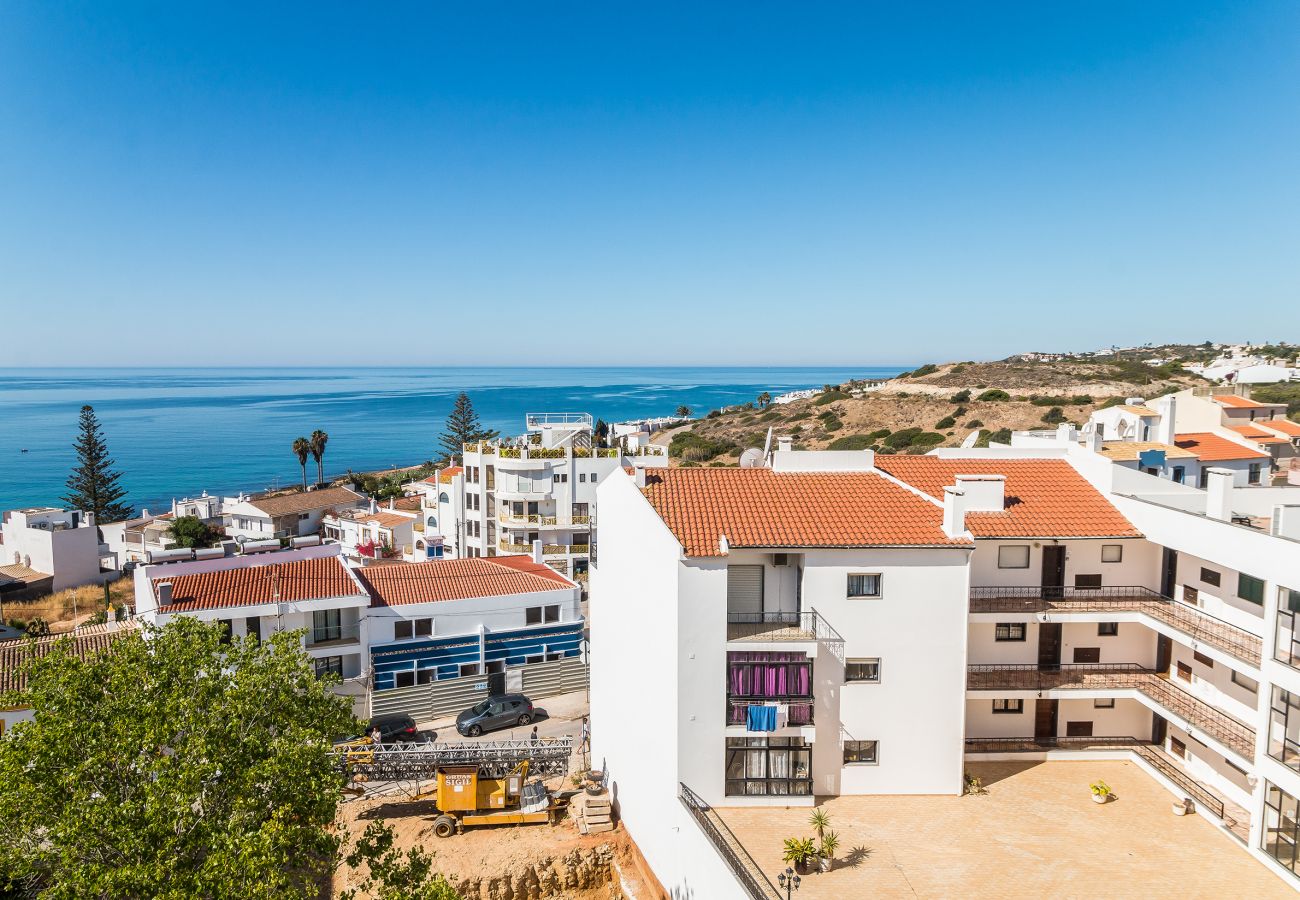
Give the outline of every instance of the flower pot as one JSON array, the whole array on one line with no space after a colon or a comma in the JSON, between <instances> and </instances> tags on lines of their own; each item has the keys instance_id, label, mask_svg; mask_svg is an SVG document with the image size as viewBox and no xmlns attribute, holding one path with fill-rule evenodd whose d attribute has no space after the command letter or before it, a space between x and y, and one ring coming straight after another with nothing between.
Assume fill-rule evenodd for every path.
<instances>
[{"instance_id":1,"label":"flower pot","mask_svg":"<svg viewBox=\"0 0 1300 900\"><path fill-rule=\"evenodd\" d=\"M1106 803L1110 796L1103 794L1092 794L1092 799L1094 803L1102 804Z\"/></svg>"},{"instance_id":2,"label":"flower pot","mask_svg":"<svg viewBox=\"0 0 1300 900\"><path fill-rule=\"evenodd\" d=\"M794 867L797 873L804 875L810 874L812 869L812 863L805 861L800 861L795 863Z\"/></svg>"},{"instance_id":3,"label":"flower pot","mask_svg":"<svg viewBox=\"0 0 1300 900\"><path fill-rule=\"evenodd\" d=\"M819 860L819 871L822 873L827 873L831 871L833 866L833 858L829 857L821 857Z\"/></svg>"},{"instance_id":4,"label":"flower pot","mask_svg":"<svg viewBox=\"0 0 1300 900\"><path fill-rule=\"evenodd\" d=\"M1185 804L1180 802L1172 804L1172 810L1175 816L1185 816L1187 813L1187 808Z\"/></svg>"}]
</instances>

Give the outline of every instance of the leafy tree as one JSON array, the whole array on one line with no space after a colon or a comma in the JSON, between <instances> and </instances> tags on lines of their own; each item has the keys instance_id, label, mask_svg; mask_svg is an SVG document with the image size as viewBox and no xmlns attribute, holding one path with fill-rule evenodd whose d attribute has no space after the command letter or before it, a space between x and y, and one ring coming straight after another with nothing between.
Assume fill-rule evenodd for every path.
<instances>
[{"instance_id":1,"label":"leafy tree","mask_svg":"<svg viewBox=\"0 0 1300 900\"><path fill-rule=\"evenodd\" d=\"M764 408L770 404L772 400L770 392L764 391L757 398L760 408Z\"/></svg>"},{"instance_id":2,"label":"leafy tree","mask_svg":"<svg viewBox=\"0 0 1300 900\"><path fill-rule=\"evenodd\" d=\"M1062 408L1058 406L1053 406L1042 417L1043 422L1049 424L1058 424L1066 422L1067 419L1063 412Z\"/></svg>"},{"instance_id":3,"label":"leafy tree","mask_svg":"<svg viewBox=\"0 0 1300 900\"><path fill-rule=\"evenodd\" d=\"M203 548L211 546L215 541L218 535L213 529L196 516L180 516L173 521L169 529L171 537L178 547L187 548Z\"/></svg>"},{"instance_id":4,"label":"leafy tree","mask_svg":"<svg viewBox=\"0 0 1300 900\"><path fill-rule=\"evenodd\" d=\"M684 405L679 405L674 413L678 417L687 418L691 416L692 412L691 407Z\"/></svg>"},{"instance_id":5,"label":"leafy tree","mask_svg":"<svg viewBox=\"0 0 1300 900\"><path fill-rule=\"evenodd\" d=\"M432 855L425 853L422 848L411 848L404 853L395 847L395 837L391 828L381 821L373 821L367 827L345 859L351 868L356 869L365 864L369 874L357 889L344 890L339 900L355 900L362 896L379 900L460 900L459 896L441 876L434 873Z\"/></svg>"},{"instance_id":6,"label":"leafy tree","mask_svg":"<svg viewBox=\"0 0 1300 900\"><path fill-rule=\"evenodd\" d=\"M444 434L440 438L440 445L449 459L462 453L464 444L495 438L499 432L483 429L470 399L466 393L462 392L456 398L452 411L447 417Z\"/></svg>"},{"instance_id":7,"label":"leafy tree","mask_svg":"<svg viewBox=\"0 0 1300 900\"><path fill-rule=\"evenodd\" d=\"M602 419L598 418L595 423L593 431L593 436L598 446L607 446L610 433L610 426Z\"/></svg>"},{"instance_id":8,"label":"leafy tree","mask_svg":"<svg viewBox=\"0 0 1300 900\"><path fill-rule=\"evenodd\" d=\"M306 462L311 452L311 446L309 440L304 437L299 437L292 443L292 452L299 462L302 469L302 480L304 492L307 488Z\"/></svg>"},{"instance_id":9,"label":"leafy tree","mask_svg":"<svg viewBox=\"0 0 1300 900\"><path fill-rule=\"evenodd\" d=\"M101 426L93 408L87 404L80 409L79 434L74 446L79 461L66 481L67 494L61 499L68 507L93 513L97 524L121 521L131 517L132 508L119 502L127 493L119 484L121 473L114 469L115 461L109 457Z\"/></svg>"},{"instance_id":10,"label":"leafy tree","mask_svg":"<svg viewBox=\"0 0 1300 900\"><path fill-rule=\"evenodd\" d=\"M236 638L224 643L224 627L181 615L164 627L119 637L109 652L82 661L65 644L28 664L28 687L19 700L34 710L34 719L17 725L0 744L0 861L14 895L59 898L317 898L322 884L344 858L343 838L334 826L345 778L330 753L331 737L359 730L348 703L316 677L294 631L275 633L263 640ZM376 895L395 898L445 896L411 891ZM427 868L406 875L427 877Z\"/></svg>"},{"instance_id":11,"label":"leafy tree","mask_svg":"<svg viewBox=\"0 0 1300 900\"><path fill-rule=\"evenodd\" d=\"M329 438L327 433L318 429L313 431L309 439L310 452L316 463L318 471L318 476L317 483L320 484L324 482L323 473L323 459Z\"/></svg>"}]
</instances>

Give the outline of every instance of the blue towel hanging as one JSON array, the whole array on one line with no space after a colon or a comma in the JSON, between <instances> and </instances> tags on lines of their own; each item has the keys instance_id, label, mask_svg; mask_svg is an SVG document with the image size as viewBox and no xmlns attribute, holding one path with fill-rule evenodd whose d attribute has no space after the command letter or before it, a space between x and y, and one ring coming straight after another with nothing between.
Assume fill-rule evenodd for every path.
<instances>
[{"instance_id":1,"label":"blue towel hanging","mask_svg":"<svg viewBox=\"0 0 1300 900\"><path fill-rule=\"evenodd\" d=\"M777 709L775 706L749 705L746 712L746 730L753 732L771 732L776 730Z\"/></svg>"}]
</instances>

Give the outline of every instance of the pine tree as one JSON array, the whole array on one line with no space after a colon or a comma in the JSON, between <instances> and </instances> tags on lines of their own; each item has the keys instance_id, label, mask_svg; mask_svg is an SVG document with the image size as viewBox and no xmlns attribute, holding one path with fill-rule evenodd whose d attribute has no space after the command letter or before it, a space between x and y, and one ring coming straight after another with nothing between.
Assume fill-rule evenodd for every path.
<instances>
[{"instance_id":1,"label":"pine tree","mask_svg":"<svg viewBox=\"0 0 1300 900\"><path fill-rule=\"evenodd\" d=\"M498 432L483 429L470 399L466 393L461 392L456 399L452 410L447 419L444 433L438 442L449 459L463 454L463 444L483 440L489 440L498 436Z\"/></svg>"},{"instance_id":2,"label":"pine tree","mask_svg":"<svg viewBox=\"0 0 1300 900\"><path fill-rule=\"evenodd\" d=\"M67 494L61 499L69 508L93 513L97 525L130 519L133 511L131 507L119 502L127 493L119 484L121 473L114 469L115 461L109 457L99 421L92 407L86 404L80 411L79 436L74 445L79 461L66 482Z\"/></svg>"}]
</instances>

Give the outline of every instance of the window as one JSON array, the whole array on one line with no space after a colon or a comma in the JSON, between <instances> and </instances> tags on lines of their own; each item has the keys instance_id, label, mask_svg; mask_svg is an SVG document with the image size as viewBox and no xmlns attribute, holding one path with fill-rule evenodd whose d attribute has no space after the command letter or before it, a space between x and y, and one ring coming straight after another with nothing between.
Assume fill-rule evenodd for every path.
<instances>
[{"instance_id":1,"label":"window","mask_svg":"<svg viewBox=\"0 0 1300 900\"><path fill-rule=\"evenodd\" d=\"M1176 673L1178 678L1187 682L1191 682L1192 678L1192 670L1190 666L1184 662L1180 661L1176 663Z\"/></svg>"},{"instance_id":2,"label":"window","mask_svg":"<svg viewBox=\"0 0 1300 900\"><path fill-rule=\"evenodd\" d=\"M1023 699L994 699L992 702L992 712L995 714L1022 714L1024 711L1024 703Z\"/></svg>"},{"instance_id":3,"label":"window","mask_svg":"<svg viewBox=\"0 0 1300 900\"><path fill-rule=\"evenodd\" d=\"M1114 544L1112 545L1102 545L1101 550L1101 562L1106 563L1118 563L1122 562L1123 556L1123 545Z\"/></svg>"},{"instance_id":4,"label":"window","mask_svg":"<svg viewBox=\"0 0 1300 900\"><path fill-rule=\"evenodd\" d=\"M315 675L319 678L326 675L331 675L342 678L343 674L343 662L341 656L331 656L314 660L314 665Z\"/></svg>"},{"instance_id":5,"label":"window","mask_svg":"<svg viewBox=\"0 0 1300 900\"><path fill-rule=\"evenodd\" d=\"M845 667L845 682L880 683L880 658L860 658L858 659L847 659Z\"/></svg>"},{"instance_id":6,"label":"window","mask_svg":"<svg viewBox=\"0 0 1300 900\"><path fill-rule=\"evenodd\" d=\"M436 680L436 668L422 668L417 670L416 677L417 684L429 684Z\"/></svg>"},{"instance_id":7,"label":"window","mask_svg":"<svg viewBox=\"0 0 1300 900\"><path fill-rule=\"evenodd\" d=\"M534 625L559 621L559 612L560 606L558 604L536 607L530 607L526 609L526 625Z\"/></svg>"},{"instance_id":8,"label":"window","mask_svg":"<svg viewBox=\"0 0 1300 900\"><path fill-rule=\"evenodd\" d=\"M1282 866L1295 874L1300 874L1300 802L1270 782L1266 782L1262 847L1263 851L1272 857Z\"/></svg>"},{"instance_id":9,"label":"window","mask_svg":"<svg viewBox=\"0 0 1300 900\"><path fill-rule=\"evenodd\" d=\"M881 576L877 574L849 574L848 580L847 596L851 598L872 598L881 596Z\"/></svg>"},{"instance_id":10,"label":"window","mask_svg":"<svg viewBox=\"0 0 1300 900\"><path fill-rule=\"evenodd\" d=\"M479 663L464 663L459 666L459 675L463 677L470 676L475 676L479 674Z\"/></svg>"},{"instance_id":11,"label":"window","mask_svg":"<svg viewBox=\"0 0 1300 900\"><path fill-rule=\"evenodd\" d=\"M1242 573L1238 577L1237 597L1257 605L1263 605L1264 599L1264 590L1265 582L1261 579Z\"/></svg>"},{"instance_id":12,"label":"window","mask_svg":"<svg viewBox=\"0 0 1300 900\"><path fill-rule=\"evenodd\" d=\"M1258 689L1258 683L1252 679L1234 670L1231 670L1230 678L1232 683L1246 690L1251 693L1257 693Z\"/></svg>"},{"instance_id":13,"label":"window","mask_svg":"<svg viewBox=\"0 0 1300 900\"><path fill-rule=\"evenodd\" d=\"M1177 483L1181 484L1185 483L1185 466L1174 466L1172 469L1171 480Z\"/></svg>"},{"instance_id":14,"label":"window","mask_svg":"<svg viewBox=\"0 0 1300 900\"><path fill-rule=\"evenodd\" d=\"M1029 567L1030 549L1029 545L1011 545L998 547L998 567L1012 569Z\"/></svg>"},{"instance_id":15,"label":"window","mask_svg":"<svg viewBox=\"0 0 1300 900\"><path fill-rule=\"evenodd\" d=\"M1111 709L1115 708L1115 698L1096 698L1094 701L1094 708L1099 709Z\"/></svg>"},{"instance_id":16,"label":"window","mask_svg":"<svg viewBox=\"0 0 1300 900\"><path fill-rule=\"evenodd\" d=\"M1091 664L1100 663L1100 648L1096 647L1075 647L1073 650L1073 662L1077 664Z\"/></svg>"},{"instance_id":17,"label":"window","mask_svg":"<svg viewBox=\"0 0 1300 900\"><path fill-rule=\"evenodd\" d=\"M305 513L300 513L298 516L298 520L301 521L307 520L309 518L309 514Z\"/></svg>"},{"instance_id":18,"label":"window","mask_svg":"<svg viewBox=\"0 0 1300 900\"><path fill-rule=\"evenodd\" d=\"M1026 625L1023 623L999 623L995 625L995 641L1026 641Z\"/></svg>"},{"instance_id":19,"label":"window","mask_svg":"<svg viewBox=\"0 0 1300 900\"><path fill-rule=\"evenodd\" d=\"M245 619L245 629L246 635L254 640L260 642L261 638L261 632L260 617L250 617Z\"/></svg>"},{"instance_id":20,"label":"window","mask_svg":"<svg viewBox=\"0 0 1300 900\"><path fill-rule=\"evenodd\" d=\"M800 738L726 738L725 793L729 796L812 795L810 747Z\"/></svg>"},{"instance_id":21,"label":"window","mask_svg":"<svg viewBox=\"0 0 1300 900\"><path fill-rule=\"evenodd\" d=\"M312 611L312 631L310 637L310 643L318 643L330 641L339 641L342 637L341 611L337 609Z\"/></svg>"},{"instance_id":22,"label":"window","mask_svg":"<svg viewBox=\"0 0 1300 900\"><path fill-rule=\"evenodd\" d=\"M414 686L415 681L415 671L394 672L395 688Z\"/></svg>"},{"instance_id":23,"label":"window","mask_svg":"<svg viewBox=\"0 0 1300 900\"><path fill-rule=\"evenodd\" d=\"M232 628L233 620L229 619L218 619L217 621L221 627L220 642L223 644L230 644L232 636Z\"/></svg>"},{"instance_id":24,"label":"window","mask_svg":"<svg viewBox=\"0 0 1300 900\"><path fill-rule=\"evenodd\" d=\"M845 765L874 764L878 763L878 741L871 740L867 741L844 741L843 760Z\"/></svg>"},{"instance_id":25,"label":"window","mask_svg":"<svg viewBox=\"0 0 1300 900\"><path fill-rule=\"evenodd\" d=\"M394 623L394 640L410 639L413 635L413 623L408 620L399 620Z\"/></svg>"},{"instance_id":26,"label":"window","mask_svg":"<svg viewBox=\"0 0 1300 900\"><path fill-rule=\"evenodd\" d=\"M1275 686L1272 692L1270 720L1268 734L1268 755L1294 770L1300 771L1300 695L1290 693Z\"/></svg>"},{"instance_id":27,"label":"window","mask_svg":"<svg viewBox=\"0 0 1300 900\"><path fill-rule=\"evenodd\" d=\"M1170 736L1169 741L1171 754L1179 758L1186 759L1186 747L1185 743L1177 738Z\"/></svg>"},{"instance_id":28,"label":"window","mask_svg":"<svg viewBox=\"0 0 1300 900\"><path fill-rule=\"evenodd\" d=\"M586 483L587 479L586 473L579 473L579 483Z\"/></svg>"},{"instance_id":29,"label":"window","mask_svg":"<svg viewBox=\"0 0 1300 900\"><path fill-rule=\"evenodd\" d=\"M1221 572L1203 567L1200 570L1200 580L1204 583L1217 587L1221 585Z\"/></svg>"},{"instance_id":30,"label":"window","mask_svg":"<svg viewBox=\"0 0 1300 900\"><path fill-rule=\"evenodd\" d=\"M563 483L567 483L568 477L567 473L563 474L555 474L553 479L555 484Z\"/></svg>"},{"instance_id":31,"label":"window","mask_svg":"<svg viewBox=\"0 0 1300 900\"><path fill-rule=\"evenodd\" d=\"M1099 574L1075 574L1074 585L1075 589L1100 589L1102 586L1102 576Z\"/></svg>"},{"instance_id":32,"label":"window","mask_svg":"<svg viewBox=\"0 0 1300 900\"><path fill-rule=\"evenodd\" d=\"M1197 651L1194 651L1193 655L1196 662L1213 669L1214 663L1213 659Z\"/></svg>"},{"instance_id":33,"label":"window","mask_svg":"<svg viewBox=\"0 0 1300 900\"><path fill-rule=\"evenodd\" d=\"M1296 613L1300 611L1300 592L1286 588L1279 588L1279 606L1276 627L1275 659L1295 668L1300 668L1300 626L1298 626Z\"/></svg>"},{"instance_id":34,"label":"window","mask_svg":"<svg viewBox=\"0 0 1300 900\"><path fill-rule=\"evenodd\" d=\"M1093 737L1093 721L1076 721L1066 723L1066 737Z\"/></svg>"},{"instance_id":35,"label":"window","mask_svg":"<svg viewBox=\"0 0 1300 900\"><path fill-rule=\"evenodd\" d=\"M431 618L414 619L415 633L416 637L423 636L432 636L432 628L433 622Z\"/></svg>"},{"instance_id":36,"label":"window","mask_svg":"<svg viewBox=\"0 0 1300 900\"><path fill-rule=\"evenodd\" d=\"M1097 636L1118 636L1119 630L1119 622L1102 622L1098 624Z\"/></svg>"},{"instance_id":37,"label":"window","mask_svg":"<svg viewBox=\"0 0 1300 900\"><path fill-rule=\"evenodd\" d=\"M1260 484L1262 465L1259 463L1250 463L1248 471L1248 484L1256 485Z\"/></svg>"},{"instance_id":38,"label":"window","mask_svg":"<svg viewBox=\"0 0 1300 900\"><path fill-rule=\"evenodd\" d=\"M1197 588L1189 585L1184 585L1183 592L1183 602L1192 605L1199 605L1199 592Z\"/></svg>"}]
</instances>

